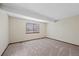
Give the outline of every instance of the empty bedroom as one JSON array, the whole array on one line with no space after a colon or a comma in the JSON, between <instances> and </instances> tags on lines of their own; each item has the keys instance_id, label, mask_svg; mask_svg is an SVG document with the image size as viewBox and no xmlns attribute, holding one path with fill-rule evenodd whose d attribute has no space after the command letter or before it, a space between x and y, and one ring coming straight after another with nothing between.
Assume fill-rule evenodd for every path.
<instances>
[{"instance_id":1,"label":"empty bedroom","mask_svg":"<svg viewBox=\"0 0 79 59\"><path fill-rule=\"evenodd\" d=\"M0 56L79 56L79 3L0 3Z\"/></svg>"}]
</instances>

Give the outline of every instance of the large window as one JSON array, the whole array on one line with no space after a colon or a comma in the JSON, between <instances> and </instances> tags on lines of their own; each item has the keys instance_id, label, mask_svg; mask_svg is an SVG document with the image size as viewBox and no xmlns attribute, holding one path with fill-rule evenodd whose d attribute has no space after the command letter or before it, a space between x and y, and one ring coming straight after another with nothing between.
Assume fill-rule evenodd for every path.
<instances>
[{"instance_id":1,"label":"large window","mask_svg":"<svg viewBox=\"0 0 79 59\"><path fill-rule=\"evenodd\" d=\"M39 33L39 24L31 23L27 23L26 26L26 33L28 34L35 33Z\"/></svg>"}]
</instances>

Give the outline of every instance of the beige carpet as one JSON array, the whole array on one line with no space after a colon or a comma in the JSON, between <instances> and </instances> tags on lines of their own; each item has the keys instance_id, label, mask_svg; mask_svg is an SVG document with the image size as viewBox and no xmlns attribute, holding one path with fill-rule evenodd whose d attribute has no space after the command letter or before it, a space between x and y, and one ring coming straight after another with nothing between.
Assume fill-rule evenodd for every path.
<instances>
[{"instance_id":1,"label":"beige carpet","mask_svg":"<svg viewBox=\"0 0 79 59\"><path fill-rule=\"evenodd\" d=\"M49 39L47 38L43 38L45 39L34 40L26 42L13 44L9 45L9 46L3 55L4 56L79 56L79 47L77 46L72 45L62 42L54 40Z\"/></svg>"}]
</instances>

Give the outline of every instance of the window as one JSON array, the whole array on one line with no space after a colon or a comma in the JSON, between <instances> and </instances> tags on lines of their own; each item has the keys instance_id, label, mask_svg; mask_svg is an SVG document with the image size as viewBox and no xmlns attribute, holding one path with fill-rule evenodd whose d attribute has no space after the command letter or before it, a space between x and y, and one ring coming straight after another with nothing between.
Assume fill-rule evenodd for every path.
<instances>
[{"instance_id":1,"label":"window","mask_svg":"<svg viewBox=\"0 0 79 59\"><path fill-rule=\"evenodd\" d=\"M39 24L31 23L27 23L26 26L26 33L28 34L35 33L39 33Z\"/></svg>"}]
</instances>

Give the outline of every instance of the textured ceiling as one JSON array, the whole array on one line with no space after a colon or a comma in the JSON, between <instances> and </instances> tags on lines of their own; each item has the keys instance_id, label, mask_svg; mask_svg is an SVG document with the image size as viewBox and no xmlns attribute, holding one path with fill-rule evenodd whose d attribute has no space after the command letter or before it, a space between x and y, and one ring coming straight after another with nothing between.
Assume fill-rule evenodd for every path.
<instances>
[{"instance_id":1,"label":"textured ceiling","mask_svg":"<svg viewBox=\"0 0 79 59\"><path fill-rule=\"evenodd\" d=\"M79 15L79 4L77 3L18 3L14 4L3 4L5 10L6 9L10 11L12 11L12 9L15 13L16 12L26 15L33 17L44 19L48 20L46 19L51 20L59 20L66 17L74 16ZM5 7L6 7L6 8L5 9ZM16 10L14 10L14 9L15 9Z\"/></svg>"}]
</instances>

